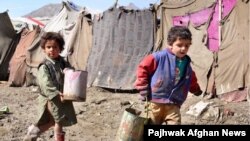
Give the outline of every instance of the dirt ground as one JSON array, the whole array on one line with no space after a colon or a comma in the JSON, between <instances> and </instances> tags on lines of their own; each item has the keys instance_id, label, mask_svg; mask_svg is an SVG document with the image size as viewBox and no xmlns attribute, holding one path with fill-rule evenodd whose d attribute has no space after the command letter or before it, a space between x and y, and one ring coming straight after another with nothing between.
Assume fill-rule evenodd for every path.
<instances>
[{"instance_id":1,"label":"dirt ground","mask_svg":"<svg viewBox=\"0 0 250 141\"><path fill-rule=\"evenodd\" d=\"M101 88L92 87L87 89L87 98L86 102L74 102L76 112L78 121L76 125L70 127L64 128L66 135L65 137L66 141L110 141L115 140L116 134L120 124L124 110L133 104L135 109L143 110L144 104L138 100L137 93L125 93L109 91ZM37 87L10 87L4 82L0 82L0 108L6 106L9 108L9 113L7 113L0 115L0 141L21 141L27 130L27 128L35 119L37 114L36 107L37 104L36 99L39 94L34 91ZM204 99L201 96L197 97L189 95L187 100L181 108L182 118L182 124L207 124L205 125L213 124L249 124L249 105L247 101L236 103L227 103L216 99L208 100L208 102L213 102L215 106L219 109L219 114L214 117L212 116L198 117L191 116L186 113L192 105ZM51 128L50 130L44 133L39 139L41 141L53 141L53 133Z\"/></svg>"}]
</instances>

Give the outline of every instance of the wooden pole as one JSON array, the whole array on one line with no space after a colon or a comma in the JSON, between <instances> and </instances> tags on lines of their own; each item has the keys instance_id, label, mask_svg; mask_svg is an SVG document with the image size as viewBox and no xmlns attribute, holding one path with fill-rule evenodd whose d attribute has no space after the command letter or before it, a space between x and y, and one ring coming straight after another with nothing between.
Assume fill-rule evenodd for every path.
<instances>
[{"instance_id":1,"label":"wooden pole","mask_svg":"<svg viewBox=\"0 0 250 141\"><path fill-rule=\"evenodd\" d=\"M119 0L115 0L115 7L117 7L118 1Z\"/></svg>"},{"instance_id":2,"label":"wooden pole","mask_svg":"<svg viewBox=\"0 0 250 141\"><path fill-rule=\"evenodd\" d=\"M218 15L219 13L218 18L218 22L219 26L218 31L218 39L219 43L218 44L220 49L222 37L221 33L222 21L222 9L223 11L222 6L222 0L218 0L219 4L218 5L219 10L218 11Z\"/></svg>"}]
</instances>

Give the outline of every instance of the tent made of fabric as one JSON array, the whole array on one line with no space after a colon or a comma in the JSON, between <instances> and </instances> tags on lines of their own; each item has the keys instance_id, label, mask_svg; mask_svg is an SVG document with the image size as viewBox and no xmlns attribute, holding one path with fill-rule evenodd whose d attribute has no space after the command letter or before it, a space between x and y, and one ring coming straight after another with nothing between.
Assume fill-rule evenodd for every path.
<instances>
[{"instance_id":1,"label":"tent made of fabric","mask_svg":"<svg viewBox=\"0 0 250 141\"><path fill-rule=\"evenodd\" d=\"M250 23L249 25L250 17L250 2L246 3L243 1L237 1L235 7L228 16L223 19L222 28L222 41L217 57L218 55L216 66L214 69L215 71L215 83L216 89L218 94L222 94L243 88L250 85L249 76L250 78L250 58L249 60L250 52L249 54L250 48L250 35L249 37L250 31ZM240 19L240 16L245 17Z\"/></svg>"},{"instance_id":2,"label":"tent made of fabric","mask_svg":"<svg viewBox=\"0 0 250 141\"><path fill-rule=\"evenodd\" d=\"M126 90L130 90L135 89L133 85L135 81L136 68L143 57L151 52L152 52L154 44L154 32L155 24L154 15L152 11L148 9L142 10L135 10L127 11L124 9L112 8L105 11L102 16L98 18L94 18L93 27L93 38L92 49L90 55L88 59L88 64L87 68L88 72L88 86L96 86L115 89Z\"/></svg>"},{"instance_id":3,"label":"tent made of fabric","mask_svg":"<svg viewBox=\"0 0 250 141\"><path fill-rule=\"evenodd\" d=\"M66 26L71 26L72 23L73 25L78 17L79 13L81 13L83 10L84 9L80 7L71 2L67 1L68 2L62 1L62 8L59 13L55 16L45 25L44 30L46 32L52 31L54 32L58 32L64 28L68 27Z\"/></svg>"},{"instance_id":4,"label":"tent made of fabric","mask_svg":"<svg viewBox=\"0 0 250 141\"><path fill-rule=\"evenodd\" d=\"M76 22L72 28L61 30L65 39L66 39L65 49L62 51L61 56L62 56L69 59L68 60L73 67L77 70L87 70L87 60L92 47L92 22L90 14L87 13L83 11L84 12L80 13L76 21Z\"/></svg>"},{"instance_id":5,"label":"tent made of fabric","mask_svg":"<svg viewBox=\"0 0 250 141\"><path fill-rule=\"evenodd\" d=\"M18 36L15 31L12 24L8 14L7 11L6 12L0 13L0 51L0 80L8 80L9 70L9 62L15 50L17 42L18 42Z\"/></svg>"},{"instance_id":6,"label":"tent made of fabric","mask_svg":"<svg viewBox=\"0 0 250 141\"><path fill-rule=\"evenodd\" d=\"M21 37L19 42L16 48L15 52L10 61L9 66L10 73L8 81L11 86L22 86L25 84L27 64L26 66L26 59L27 49L31 44L34 40L34 39L40 32L40 28L41 27L37 26L36 27L34 30L30 31L29 29L25 28L22 29L21 33Z\"/></svg>"}]
</instances>

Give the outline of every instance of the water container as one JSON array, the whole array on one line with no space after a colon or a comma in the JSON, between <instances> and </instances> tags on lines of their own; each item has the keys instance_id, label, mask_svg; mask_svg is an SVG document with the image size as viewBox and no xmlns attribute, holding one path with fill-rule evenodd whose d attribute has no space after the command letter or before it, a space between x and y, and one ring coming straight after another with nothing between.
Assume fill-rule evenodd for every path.
<instances>
[{"instance_id":1,"label":"water container","mask_svg":"<svg viewBox=\"0 0 250 141\"><path fill-rule=\"evenodd\" d=\"M139 141L143 140L144 124L148 124L147 123L149 119L145 117L141 117L140 115L141 113L142 112L133 108L126 108L123 114L121 122L119 128L117 132L116 139L116 141Z\"/></svg>"},{"instance_id":2,"label":"water container","mask_svg":"<svg viewBox=\"0 0 250 141\"><path fill-rule=\"evenodd\" d=\"M87 75L88 75L87 71L75 70L67 68L64 71L65 74L64 79L64 83L63 94L64 100L81 101L85 101L86 99L87 80Z\"/></svg>"}]
</instances>

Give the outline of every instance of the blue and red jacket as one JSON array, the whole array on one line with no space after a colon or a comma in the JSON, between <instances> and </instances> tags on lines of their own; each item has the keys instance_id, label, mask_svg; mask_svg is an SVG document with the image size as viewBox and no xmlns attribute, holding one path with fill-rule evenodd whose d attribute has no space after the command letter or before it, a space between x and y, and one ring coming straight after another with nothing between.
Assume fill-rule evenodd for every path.
<instances>
[{"instance_id":1,"label":"blue and red jacket","mask_svg":"<svg viewBox=\"0 0 250 141\"><path fill-rule=\"evenodd\" d=\"M168 49L164 49L166 50L159 51L145 57L139 65L137 71L137 78L135 84L135 88L140 91L141 96L147 96L151 102L160 103L166 103L176 104L181 106L186 99L188 92L194 93L200 90L195 74L190 65L191 60L189 56L185 56L188 58L188 61L184 75L177 84L175 84L176 71L175 73L176 66L176 56Z\"/></svg>"}]
</instances>

